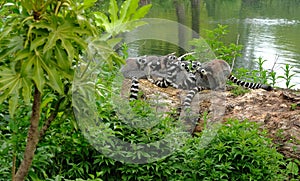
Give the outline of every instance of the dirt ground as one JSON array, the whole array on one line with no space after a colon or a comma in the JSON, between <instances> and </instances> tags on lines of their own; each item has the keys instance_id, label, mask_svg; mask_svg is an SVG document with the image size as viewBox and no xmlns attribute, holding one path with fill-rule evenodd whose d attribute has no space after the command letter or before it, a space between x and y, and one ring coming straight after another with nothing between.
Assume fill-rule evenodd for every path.
<instances>
[{"instance_id":1,"label":"dirt ground","mask_svg":"<svg viewBox=\"0 0 300 181\"><path fill-rule=\"evenodd\" d=\"M277 146L279 145L278 150L286 157L300 159L300 91L281 89L276 89L270 92L259 89L257 90L253 90L243 95L235 96L229 91L224 91L221 97L222 101L222 105L224 108L223 120L225 123L228 118L236 118L240 120L247 120L256 122L260 124L262 129L267 130L269 136ZM175 107L179 105L186 92L177 89L169 88L160 88L145 80L141 80L140 88L144 94L144 98L149 99L155 98L160 101L168 104L170 106L164 106L163 111L167 111L171 107ZM201 114L205 112L211 112L212 106L211 100L208 97L212 95L210 91L203 91L197 95L196 100L202 100L195 103L200 107L199 112ZM199 119L199 125L195 129L195 131L201 131L202 129L201 119ZM201 99L201 96L207 98Z\"/></svg>"}]
</instances>

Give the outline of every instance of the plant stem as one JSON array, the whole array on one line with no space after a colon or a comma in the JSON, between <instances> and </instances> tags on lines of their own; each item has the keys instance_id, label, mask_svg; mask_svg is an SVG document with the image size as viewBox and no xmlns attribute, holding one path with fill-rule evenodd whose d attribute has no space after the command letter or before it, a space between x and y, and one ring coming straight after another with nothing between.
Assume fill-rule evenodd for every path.
<instances>
[{"instance_id":1,"label":"plant stem","mask_svg":"<svg viewBox=\"0 0 300 181\"><path fill-rule=\"evenodd\" d=\"M34 98L32 108L32 112L30 120L30 126L28 131L26 149L25 147L24 157L19 167L15 176L15 181L24 181L26 176L28 173L33 160L34 154L35 151L39 140L39 132L38 128L40 116L41 98L41 94L37 88L38 87L35 87Z\"/></svg>"}]
</instances>

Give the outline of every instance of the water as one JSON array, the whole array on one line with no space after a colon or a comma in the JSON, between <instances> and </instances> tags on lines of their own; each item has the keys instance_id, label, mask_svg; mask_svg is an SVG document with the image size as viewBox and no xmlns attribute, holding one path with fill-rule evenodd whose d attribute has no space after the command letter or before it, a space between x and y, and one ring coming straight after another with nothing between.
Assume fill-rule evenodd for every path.
<instances>
[{"instance_id":1,"label":"water","mask_svg":"<svg viewBox=\"0 0 300 181\"><path fill-rule=\"evenodd\" d=\"M218 24L227 25L229 33L224 40L227 43L237 42L237 36L239 44L243 45L242 57L237 59L234 67L243 67L249 69L256 69L254 61L260 57L268 61L264 65L266 70L274 68L278 75L283 75L284 72L282 68L286 63L294 66L293 70L297 77L293 78L292 84L296 84L296 88L300 89L300 36L300 0L200 0L165 0L167 1L152 0L151 2L153 6L146 18L159 18L177 21L191 28L203 37L206 29L210 30L216 28ZM176 46L165 42L153 40L155 41L137 41L130 44L130 56L149 54L165 54L173 52L178 52L183 51ZM276 86L285 87L285 81L279 80ZM140 0L144 3L149 3L150 0ZM189 40L193 37L184 37ZM174 30L179 34L178 29Z\"/></svg>"}]
</instances>

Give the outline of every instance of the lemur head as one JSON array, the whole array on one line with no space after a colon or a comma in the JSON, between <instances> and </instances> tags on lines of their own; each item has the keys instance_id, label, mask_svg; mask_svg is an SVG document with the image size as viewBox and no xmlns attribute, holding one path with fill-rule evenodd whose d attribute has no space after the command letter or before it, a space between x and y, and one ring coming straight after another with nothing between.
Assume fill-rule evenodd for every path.
<instances>
[{"instance_id":1,"label":"lemur head","mask_svg":"<svg viewBox=\"0 0 300 181\"><path fill-rule=\"evenodd\" d=\"M147 65L148 65L149 61L147 60L147 56L139 56L141 57L136 57L136 62L138 71L139 70L144 70Z\"/></svg>"},{"instance_id":2,"label":"lemur head","mask_svg":"<svg viewBox=\"0 0 300 181\"><path fill-rule=\"evenodd\" d=\"M162 68L161 65L162 67L161 63L162 64L158 56L149 56L148 58L147 56L148 63L149 61L149 65L151 69L152 70L158 70Z\"/></svg>"},{"instance_id":3,"label":"lemur head","mask_svg":"<svg viewBox=\"0 0 300 181\"><path fill-rule=\"evenodd\" d=\"M208 73L203 67L199 66L196 70L196 74L200 75L201 78L205 78L203 77L207 76Z\"/></svg>"},{"instance_id":4,"label":"lemur head","mask_svg":"<svg viewBox=\"0 0 300 181\"><path fill-rule=\"evenodd\" d=\"M185 61L182 61L180 64L180 69L183 70L189 71L189 62Z\"/></svg>"},{"instance_id":5,"label":"lemur head","mask_svg":"<svg viewBox=\"0 0 300 181\"><path fill-rule=\"evenodd\" d=\"M168 61L174 61L178 59L176 55L175 57L175 52L171 53L165 56L166 57Z\"/></svg>"},{"instance_id":6,"label":"lemur head","mask_svg":"<svg viewBox=\"0 0 300 181\"><path fill-rule=\"evenodd\" d=\"M207 62L205 62L202 66L197 69L196 73L197 79L197 86L202 86L207 87L211 89L216 89L223 88L225 85L229 75L231 73L229 64L223 60L215 59L214 60Z\"/></svg>"},{"instance_id":7,"label":"lemur head","mask_svg":"<svg viewBox=\"0 0 300 181\"><path fill-rule=\"evenodd\" d=\"M195 70L200 67L201 67L201 63L197 61L193 61L195 62L192 62L192 69Z\"/></svg>"}]
</instances>

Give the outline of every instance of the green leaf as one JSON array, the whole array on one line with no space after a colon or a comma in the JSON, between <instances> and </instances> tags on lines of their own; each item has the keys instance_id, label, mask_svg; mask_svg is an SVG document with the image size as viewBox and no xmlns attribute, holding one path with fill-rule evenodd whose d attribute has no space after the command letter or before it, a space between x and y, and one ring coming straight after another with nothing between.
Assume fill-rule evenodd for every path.
<instances>
[{"instance_id":1,"label":"green leaf","mask_svg":"<svg viewBox=\"0 0 300 181\"><path fill-rule=\"evenodd\" d=\"M63 84L60 78L60 74L58 73L54 67L50 67L46 65L44 61L40 58L41 65L42 67L46 72L48 76L49 82L46 83L59 93L61 94L65 93L63 91Z\"/></svg>"},{"instance_id":2,"label":"green leaf","mask_svg":"<svg viewBox=\"0 0 300 181\"><path fill-rule=\"evenodd\" d=\"M152 4L147 4L149 5L146 5L138 9L133 15L132 20L137 20L144 17L149 11L152 6Z\"/></svg>"},{"instance_id":3,"label":"green leaf","mask_svg":"<svg viewBox=\"0 0 300 181\"><path fill-rule=\"evenodd\" d=\"M0 56L0 60L5 59L7 57L12 55L19 50L22 50L23 48L23 40L24 40L23 38L19 36L14 36L16 37L11 38L5 45L1 47L1 49L5 50L1 52Z\"/></svg>"},{"instance_id":4,"label":"green leaf","mask_svg":"<svg viewBox=\"0 0 300 181\"><path fill-rule=\"evenodd\" d=\"M1 86L0 87L0 91L4 91L4 90L8 89L10 95L14 90L14 88L19 87L17 86L19 82L20 75L13 70L14 66L12 69L5 68L1 70L0 77L0 85L3 85Z\"/></svg>"},{"instance_id":5,"label":"green leaf","mask_svg":"<svg viewBox=\"0 0 300 181\"><path fill-rule=\"evenodd\" d=\"M66 51L61 48L63 47L57 46L55 48L55 55L57 62L58 65L61 69L66 70L70 69L71 67L71 61L68 59L67 54L68 53L64 52Z\"/></svg>"},{"instance_id":6,"label":"green leaf","mask_svg":"<svg viewBox=\"0 0 300 181\"><path fill-rule=\"evenodd\" d=\"M122 38L112 38L108 40L107 39L107 44L111 45L109 46L113 48L114 47L119 43L121 42Z\"/></svg>"},{"instance_id":7,"label":"green leaf","mask_svg":"<svg viewBox=\"0 0 300 181\"><path fill-rule=\"evenodd\" d=\"M17 107L18 103L19 96L18 89L14 89L14 93L12 94L11 95L11 96L9 100L9 113L11 117L14 117L14 114Z\"/></svg>"},{"instance_id":8,"label":"green leaf","mask_svg":"<svg viewBox=\"0 0 300 181\"><path fill-rule=\"evenodd\" d=\"M43 51L44 53L51 49L55 46L56 46L56 42L59 38L59 36L58 32L50 32L48 38L47 38L48 40L43 49Z\"/></svg>"},{"instance_id":9,"label":"green leaf","mask_svg":"<svg viewBox=\"0 0 300 181\"><path fill-rule=\"evenodd\" d=\"M118 9L119 11L118 6L116 0L110 0L109 10L108 11L110 14L110 19L112 23L115 23L117 21L118 17Z\"/></svg>"},{"instance_id":10,"label":"green leaf","mask_svg":"<svg viewBox=\"0 0 300 181\"><path fill-rule=\"evenodd\" d=\"M30 51L31 51L42 45L46 42L47 38L48 37L39 37L35 39L31 42L30 47Z\"/></svg>"},{"instance_id":11,"label":"green leaf","mask_svg":"<svg viewBox=\"0 0 300 181\"><path fill-rule=\"evenodd\" d=\"M32 54L33 53L27 50L29 49L25 49L21 51L18 51L16 54L16 58L15 56L14 60L17 61L25 59L29 59L27 58L30 57Z\"/></svg>"},{"instance_id":12,"label":"green leaf","mask_svg":"<svg viewBox=\"0 0 300 181\"><path fill-rule=\"evenodd\" d=\"M287 169L288 173L290 173L294 175L298 175L299 169L296 163L292 162L289 162L288 166L287 164Z\"/></svg>"},{"instance_id":13,"label":"green leaf","mask_svg":"<svg viewBox=\"0 0 300 181\"><path fill-rule=\"evenodd\" d=\"M4 100L6 100L8 97L9 96L9 92L7 90L1 93L0 94L0 103L2 104Z\"/></svg>"},{"instance_id":14,"label":"green leaf","mask_svg":"<svg viewBox=\"0 0 300 181\"><path fill-rule=\"evenodd\" d=\"M72 61L74 57L74 47L73 47L71 42L67 40L62 40L62 45L67 52L68 54L69 61Z\"/></svg>"},{"instance_id":15,"label":"green leaf","mask_svg":"<svg viewBox=\"0 0 300 181\"><path fill-rule=\"evenodd\" d=\"M110 23L108 18L104 13L100 12L95 12L94 14L96 21L96 25L99 26L105 26L105 27Z\"/></svg>"},{"instance_id":16,"label":"green leaf","mask_svg":"<svg viewBox=\"0 0 300 181\"><path fill-rule=\"evenodd\" d=\"M84 8L85 9L89 8L93 6L94 6L95 2L97 2L97 0L84 0L83 4Z\"/></svg>"},{"instance_id":17,"label":"green leaf","mask_svg":"<svg viewBox=\"0 0 300 181\"><path fill-rule=\"evenodd\" d=\"M25 104L29 104L30 102L30 100L32 92L32 88L33 84L31 80L28 78L22 78L22 96L24 100Z\"/></svg>"},{"instance_id":18,"label":"green leaf","mask_svg":"<svg viewBox=\"0 0 300 181\"><path fill-rule=\"evenodd\" d=\"M33 69L33 75L32 79L33 79L38 89L41 93L43 92L43 88L45 83L44 72L42 68L42 65L41 65L43 61L39 61L41 60L36 56L34 56L33 59L34 68Z\"/></svg>"},{"instance_id":19,"label":"green leaf","mask_svg":"<svg viewBox=\"0 0 300 181\"><path fill-rule=\"evenodd\" d=\"M127 0L121 5L120 14L120 20L121 22L126 23L131 17L131 15L135 13L137 8L138 8L138 4L139 0Z\"/></svg>"}]
</instances>

